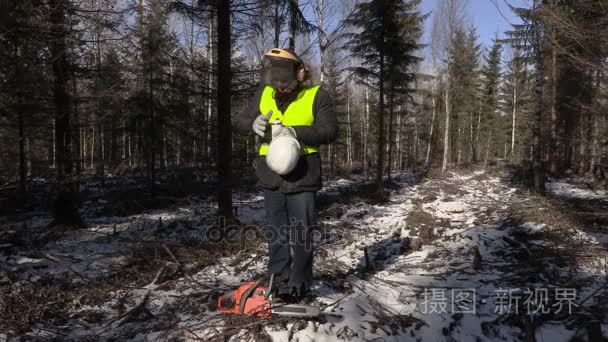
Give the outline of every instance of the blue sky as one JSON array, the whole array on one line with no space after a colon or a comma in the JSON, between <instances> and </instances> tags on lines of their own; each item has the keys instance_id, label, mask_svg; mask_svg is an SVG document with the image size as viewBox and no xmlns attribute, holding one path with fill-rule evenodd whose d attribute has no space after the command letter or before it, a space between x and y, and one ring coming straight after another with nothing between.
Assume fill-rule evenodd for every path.
<instances>
[{"instance_id":1,"label":"blue sky","mask_svg":"<svg viewBox=\"0 0 608 342\"><path fill-rule=\"evenodd\" d=\"M511 12L505 1L517 7L528 7L529 0L469 0L468 13L469 20L477 27L477 31L480 37L480 41L486 48L490 45L497 32L503 37L503 32L509 30L510 26L509 22L518 23L517 17ZM436 9L439 2L444 0L423 0L421 4L421 10L425 13L430 12ZM426 21L425 34L425 43L429 42L432 22L432 14ZM502 15L493 3L494 2L500 9Z\"/></svg>"}]
</instances>

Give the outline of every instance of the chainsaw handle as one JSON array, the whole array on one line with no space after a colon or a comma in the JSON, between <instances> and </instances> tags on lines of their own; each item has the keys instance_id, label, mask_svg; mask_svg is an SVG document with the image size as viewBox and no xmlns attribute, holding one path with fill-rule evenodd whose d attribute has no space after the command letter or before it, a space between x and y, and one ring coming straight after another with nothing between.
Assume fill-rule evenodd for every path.
<instances>
[{"instance_id":1,"label":"chainsaw handle","mask_svg":"<svg viewBox=\"0 0 608 342\"><path fill-rule=\"evenodd\" d=\"M263 280L262 277L254 282L254 284L245 291L240 299L240 306L239 310L240 314L244 314L245 304L247 300L255 290L256 288L262 284Z\"/></svg>"},{"instance_id":2,"label":"chainsaw handle","mask_svg":"<svg viewBox=\"0 0 608 342\"><path fill-rule=\"evenodd\" d=\"M270 276L270 277L266 291L264 294L264 298L267 299L271 293L273 284L274 277L274 273L273 272Z\"/></svg>"}]
</instances>

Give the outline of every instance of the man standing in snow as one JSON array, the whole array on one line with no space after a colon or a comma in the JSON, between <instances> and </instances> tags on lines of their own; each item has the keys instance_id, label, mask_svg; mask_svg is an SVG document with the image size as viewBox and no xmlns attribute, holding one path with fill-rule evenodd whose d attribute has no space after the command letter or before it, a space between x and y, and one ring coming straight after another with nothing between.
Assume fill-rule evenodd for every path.
<instances>
[{"instance_id":1,"label":"man standing in snow","mask_svg":"<svg viewBox=\"0 0 608 342\"><path fill-rule=\"evenodd\" d=\"M313 258L311 230L317 226L317 214L315 206L316 192L321 189L321 162L319 150L320 145L332 143L337 138L337 122L330 94L318 86L311 85L309 74L300 58L292 50L275 48L268 51L265 56L263 75L264 86L259 89L250 100L248 105L240 114L235 124L236 130L242 134L255 133L261 137L261 145L255 147L259 156L254 163L259 184L264 190L264 202L267 224L265 234L268 238L269 257L267 274L274 276L275 295L288 302L300 301L309 291L312 284L312 270ZM300 147L300 152L290 172L283 174L266 159L271 139L286 135L296 139ZM276 120L280 120L280 125L269 128Z\"/></svg>"}]
</instances>

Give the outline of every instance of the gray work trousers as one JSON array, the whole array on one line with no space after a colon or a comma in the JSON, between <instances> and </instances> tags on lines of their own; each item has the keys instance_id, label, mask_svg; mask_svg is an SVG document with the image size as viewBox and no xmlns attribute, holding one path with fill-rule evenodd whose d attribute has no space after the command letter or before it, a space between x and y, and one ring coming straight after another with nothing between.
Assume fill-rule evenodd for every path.
<instances>
[{"instance_id":1,"label":"gray work trousers","mask_svg":"<svg viewBox=\"0 0 608 342\"><path fill-rule=\"evenodd\" d=\"M312 231L317 225L317 215L315 207L315 200L316 192L303 192L291 194L285 194L277 191L265 190L264 195L264 200L266 215L265 235L267 239L269 252L268 275L275 274L275 285L283 287L277 291L294 292L298 295L302 295L309 291L312 284L313 248Z\"/></svg>"}]
</instances>

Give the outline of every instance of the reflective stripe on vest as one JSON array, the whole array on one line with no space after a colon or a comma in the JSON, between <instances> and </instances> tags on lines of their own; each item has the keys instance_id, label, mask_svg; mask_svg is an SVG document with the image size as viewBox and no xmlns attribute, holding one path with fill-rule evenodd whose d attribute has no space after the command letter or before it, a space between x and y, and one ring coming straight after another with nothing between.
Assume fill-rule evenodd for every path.
<instances>
[{"instance_id":1,"label":"reflective stripe on vest","mask_svg":"<svg viewBox=\"0 0 608 342\"><path fill-rule=\"evenodd\" d=\"M265 114L272 110L272 114L269 120L270 123L277 119L287 126L312 126L314 122L313 106L315 96L320 86L315 86L304 89L300 92L295 100L289 104L285 113L282 113L278 108L274 96L275 91L271 86L266 86L264 90L261 98L259 107L260 113ZM301 154L307 154L319 152L319 148L302 144ZM269 147L268 143L263 143L259 149L259 155L266 155Z\"/></svg>"}]
</instances>

